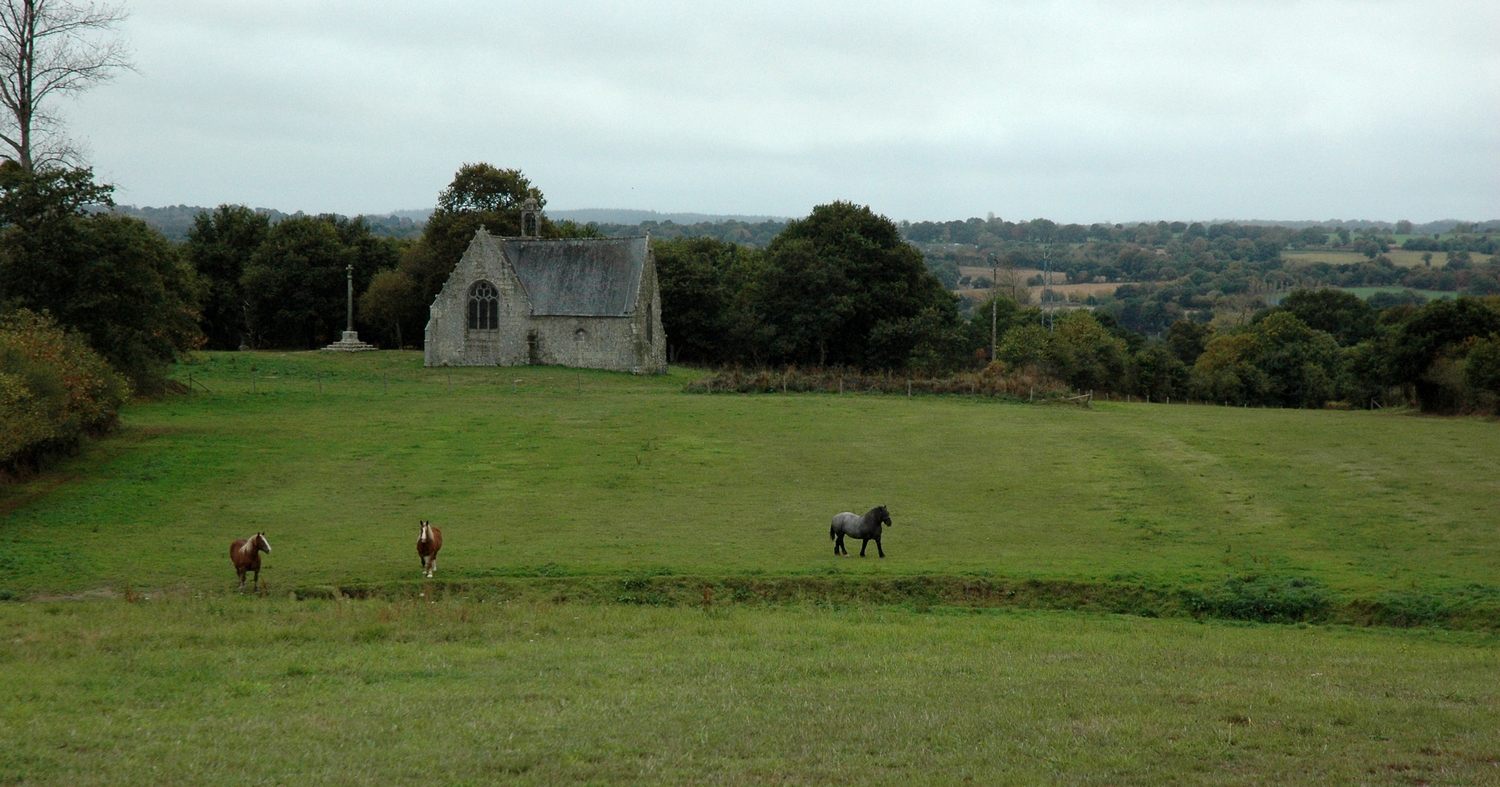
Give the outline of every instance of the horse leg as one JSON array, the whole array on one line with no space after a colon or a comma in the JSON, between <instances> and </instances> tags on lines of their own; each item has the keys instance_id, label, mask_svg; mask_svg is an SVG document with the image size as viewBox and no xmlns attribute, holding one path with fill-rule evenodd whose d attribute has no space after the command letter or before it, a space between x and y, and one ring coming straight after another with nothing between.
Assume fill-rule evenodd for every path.
<instances>
[{"instance_id":1,"label":"horse leg","mask_svg":"<svg viewBox=\"0 0 1500 787\"><path fill-rule=\"evenodd\" d=\"M866 550L870 539L864 538L862 541L862 545L860 554L861 558L866 556Z\"/></svg>"},{"instance_id":2,"label":"horse leg","mask_svg":"<svg viewBox=\"0 0 1500 787\"><path fill-rule=\"evenodd\" d=\"M834 536L833 552L836 557L840 554L840 542L841 536Z\"/></svg>"},{"instance_id":3,"label":"horse leg","mask_svg":"<svg viewBox=\"0 0 1500 787\"><path fill-rule=\"evenodd\" d=\"M258 568L254 570L254 584L255 592L259 593L261 589L261 585L259 581L259 570Z\"/></svg>"},{"instance_id":4,"label":"horse leg","mask_svg":"<svg viewBox=\"0 0 1500 787\"><path fill-rule=\"evenodd\" d=\"M430 561L429 573L428 574L429 578L435 577L436 565L437 560L436 555L433 555Z\"/></svg>"},{"instance_id":5,"label":"horse leg","mask_svg":"<svg viewBox=\"0 0 1500 787\"><path fill-rule=\"evenodd\" d=\"M239 592L243 593L246 576L246 571L242 569L237 569L238 576L239 580Z\"/></svg>"},{"instance_id":6,"label":"horse leg","mask_svg":"<svg viewBox=\"0 0 1500 787\"><path fill-rule=\"evenodd\" d=\"M880 559L885 557L881 543L881 539L878 535L874 540L877 545L877 549L879 553Z\"/></svg>"}]
</instances>

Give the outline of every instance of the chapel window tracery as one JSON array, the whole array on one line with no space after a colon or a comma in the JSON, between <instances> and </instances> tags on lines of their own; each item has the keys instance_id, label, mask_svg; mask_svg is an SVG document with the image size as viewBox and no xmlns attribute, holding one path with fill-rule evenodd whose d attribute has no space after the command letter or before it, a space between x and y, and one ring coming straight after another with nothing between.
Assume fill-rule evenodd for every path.
<instances>
[{"instance_id":1,"label":"chapel window tracery","mask_svg":"<svg viewBox=\"0 0 1500 787\"><path fill-rule=\"evenodd\" d=\"M470 330L498 330L499 297L497 289L488 281L480 281L471 286L469 294L468 325Z\"/></svg>"}]
</instances>

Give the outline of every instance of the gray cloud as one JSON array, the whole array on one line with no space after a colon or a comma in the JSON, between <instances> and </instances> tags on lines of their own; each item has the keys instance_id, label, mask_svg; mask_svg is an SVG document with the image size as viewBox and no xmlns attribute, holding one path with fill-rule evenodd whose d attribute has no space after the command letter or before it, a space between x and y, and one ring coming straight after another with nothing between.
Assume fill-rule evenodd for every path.
<instances>
[{"instance_id":1,"label":"gray cloud","mask_svg":"<svg viewBox=\"0 0 1500 787\"><path fill-rule=\"evenodd\" d=\"M1490 218L1500 214L1500 58L1494 3L1099 3L606 3L138 2L127 30L140 70L80 98L67 112L102 175L121 185L120 200L140 204L243 202L291 210L365 212L429 205L460 163L479 161L522 168L546 193L553 208L624 207L703 212L801 214L817 203L849 198L901 219L948 218L984 214L1080 221L1170 218Z\"/></svg>"}]
</instances>

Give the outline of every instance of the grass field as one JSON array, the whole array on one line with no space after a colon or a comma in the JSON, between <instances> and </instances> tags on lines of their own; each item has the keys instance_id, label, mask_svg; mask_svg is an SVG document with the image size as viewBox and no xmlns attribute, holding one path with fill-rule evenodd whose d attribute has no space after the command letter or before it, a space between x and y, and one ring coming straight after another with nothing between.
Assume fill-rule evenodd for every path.
<instances>
[{"instance_id":1,"label":"grass field","mask_svg":"<svg viewBox=\"0 0 1500 787\"><path fill-rule=\"evenodd\" d=\"M645 783L816 784L1492 784L1500 779L1500 650L1490 634L1224 624L1051 613L728 607L656 609L615 605L498 604L470 596L420 602L293 602L246 598L199 601L157 597L145 601L0 604L0 783L36 785Z\"/></svg>"},{"instance_id":2,"label":"grass field","mask_svg":"<svg viewBox=\"0 0 1500 787\"><path fill-rule=\"evenodd\" d=\"M307 354L212 354L179 373L213 392L130 407L120 434L34 482L0 492L0 588L12 595L166 586L218 592L233 588L228 542L263 529L274 547L263 574L273 588L416 579L416 520L429 519L446 531L439 578L654 574L829 576L988 575L1064 579L1128 579L1171 585L1214 583L1249 573L1310 577L1339 592L1366 594L1495 586L1500 547L1493 502L1500 496L1500 430L1490 421L1390 414L1100 403L1092 410L968 400L859 395L711 396L681 394L685 372L659 379L552 369L424 369L414 352L331 357ZM886 536L887 559L833 558L826 531L832 513L889 504L895 523Z\"/></svg>"},{"instance_id":3,"label":"grass field","mask_svg":"<svg viewBox=\"0 0 1500 787\"><path fill-rule=\"evenodd\" d=\"M1099 403L1091 410L951 397L683 394L692 371L653 378L544 368L424 370L417 354L211 353L177 372L198 394L129 406L119 433L28 483L0 488L0 599L0 683L0 784L736 783L1479 784L1500 781L1500 645L1496 632L1500 431L1492 421L1375 413ZM1347 620L1444 624L1424 629L1240 623L1213 617L1264 619L1265 596L1222 594L1262 585L1339 599ZM880 503L892 509L886 559L834 558L826 533L831 513ZM258 529L270 536L265 595L236 596L227 544ZM445 529L437 583L419 582L414 544L419 517Z\"/></svg>"}]
</instances>

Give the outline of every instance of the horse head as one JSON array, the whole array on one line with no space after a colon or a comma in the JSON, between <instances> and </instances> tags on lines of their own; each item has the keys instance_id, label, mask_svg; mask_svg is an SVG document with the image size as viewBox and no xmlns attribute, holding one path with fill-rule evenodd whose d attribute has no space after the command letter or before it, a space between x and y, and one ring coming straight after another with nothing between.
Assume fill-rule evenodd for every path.
<instances>
[{"instance_id":1,"label":"horse head","mask_svg":"<svg viewBox=\"0 0 1500 787\"><path fill-rule=\"evenodd\" d=\"M419 543L433 540L432 539L430 529L430 522L426 520L419 520L420 529L419 538Z\"/></svg>"},{"instance_id":2,"label":"horse head","mask_svg":"<svg viewBox=\"0 0 1500 787\"><path fill-rule=\"evenodd\" d=\"M269 554L272 550L271 546L263 533L257 533L255 542L258 549Z\"/></svg>"},{"instance_id":3,"label":"horse head","mask_svg":"<svg viewBox=\"0 0 1500 787\"><path fill-rule=\"evenodd\" d=\"M882 505L877 507L871 512L874 516L877 522L886 527L892 526L892 522L886 506Z\"/></svg>"}]
</instances>

